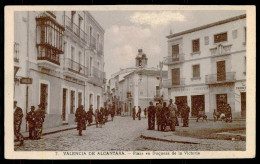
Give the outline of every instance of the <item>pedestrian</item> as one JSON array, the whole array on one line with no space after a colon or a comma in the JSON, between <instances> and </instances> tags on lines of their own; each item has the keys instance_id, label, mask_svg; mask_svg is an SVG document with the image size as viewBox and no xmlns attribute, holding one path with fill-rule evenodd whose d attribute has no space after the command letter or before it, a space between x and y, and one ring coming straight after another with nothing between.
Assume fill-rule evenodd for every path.
<instances>
[{"instance_id":1,"label":"pedestrian","mask_svg":"<svg viewBox=\"0 0 260 164\"><path fill-rule=\"evenodd\" d=\"M183 127L189 127L189 118L190 108L187 104L186 102L184 103L183 112L184 113L183 116L184 116L183 121Z\"/></svg>"},{"instance_id":2,"label":"pedestrian","mask_svg":"<svg viewBox=\"0 0 260 164\"><path fill-rule=\"evenodd\" d=\"M115 110L116 109L112 108L111 113L111 118L112 122L115 114Z\"/></svg>"},{"instance_id":3,"label":"pedestrian","mask_svg":"<svg viewBox=\"0 0 260 164\"><path fill-rule=\"evenodd\" d=\"M35 106L31 106L31 111L27 113L26 117L26 121L29 123L29 139L34 139L35 135L35 118L36 114L35 110Z\"/></svg>"},{"instance_id":4,"label":"pedestrian","mask_svg":"<svg viewBox=\"0 0 260 164\"><path fill-rule=\"evenodd\" d=\"M93 109L93 105L91 104L89 108L89 112L88 110L87 115L88 126L91 126L91 124L93 121L93 114L94 116Z\"/></svg>"},{"instance_id":5,"label":"pedestrian","mask_svg":"<svg viewBox=\"0 0 260 164\"><path fill-rule=\"evenodd\" d=\"M96 109L95 112L95 117L96 127L97 129L99 124L98 117L99 109Z\"/></svg>"},{"instance_id":6,"label":"pedestrian","mask_svg":"<svg viewBox=\"0 0 260 164\"><path fill-rule=\"evenodd\" d=\"M42 103L41 102L38 106L38 108L35 113L35 137L34 137L36 140L41 139L43 127L43 125L45 117L45 105Z\"/></svg>"},{"instance_id":7,"label":"pedestrian","mask_svg":"<svg viewBox=\"0 0 260 164\"><path fill-rule=\"evenodd\" d=\"M154 130L155 126L155 118L156 110L155 106L154 106L152 101L150 101L149 104L150 106L148 108L148 130Z\"/></svg>"},{"instance_id":8,"label":"pedestrian","mask_svg":"<svg viewBox=\"0 0 260 164\"><path fill-rule=\"evenodd\" d=\"M132 112L133 116L133 120L135 120L136 112L136 106L134 106L133 109L133 114Z\"/></svg>"},{"instance_id":9,"label":"pedestrian","mask_svg":"<svg viewBox=\"0 0 260 164\"><path fill-rule=\"evenodd\" d=\"M141 108L142 107L138 106L138 113L137 114L138 120L141 120Z\"/></svg>"},{"instance_id":10,"label":"pedestrian","mask_svg":"<svg viewBox=\"0 0 260 164\"><path fill-rule=\"evenodd\" d=\"M231 108L229 104L227 104L226 107L226 114L225 112L226 118L226 122L232 122L232 113Z\"/></svg>"},{"instance_id":11,"label":"pedestrian","mask_svg":"<svg viewBox=\"0 0 260 164\"><path fill-rule=\"evenodd\" d=\"M161 119L161 115L163 106L162 105L162 101L160 100L156 107L156 114L157 126L157 130L160 131L161 129L161 123L162 125L161 121L162 123Z\"/></svg>"},{"instance_id":12,"label":"pedestrian","mask_svg":"<svg viewBox=\"0 0 260 164\"><path fill-rule=\"evenodd\" d=\"M178 115L180 111L179 109L178 111L177 101L176 103L176 100L174 104L172 99L170 99L169 102L168 108L174 108L171 110L174 110L175 114L174 113L175 117L174 115L175 120L174 123L175 121L175 126L179 126Z\"/></svg>"},{"instance_id":13,"label":"pedestrian","mask_svg":"<svg viewBox=\"0 0 260 164\"><path fill-rule=\"evenodd\" d=\"M105 109L107 109L107 107L105 108L101 107L100 112L100 116L102 120L102 122L101 120L102 124L105 124Z\"/></svg>"},{"instance_id":14,"label":"pedestrian","mask_svg":"<svg viewBox=\"0 0 260 164\"><path fill-rule=\"evenodd\" d=\"M170 99L168 107L169 109L169 123L171 131L175 131L175 127L178 126L179 126L179 124L175 122L178 122L177 111L177 105L175 104L173 104L172 99Z\"/></svg>"},{"instance_id":15,"label":"pedestrian","mask_svg":"<svg viewBox=\"0 0 260 164\"><path fill-rule=\"evenodd\" d=\"M163 106L161 114L161 131L165 131L167 124L167 122L168 118L167 120L168 114L168 107L166 106L166 102L163 102Z\"/></svg>"},{"instance_id":16,"label":"pedestrian","mask_svg":"<svg viewBox=\"0 0 260 164\"><path fill-rule=\"evenodd\" d=\"M213 114L214 122L218 121L219 116L219 112L215 111L217 110L215 108Z\"/></svg>"},{"instance_id":17,"label":"pedestrian","mask_svg":"<svg viewBox=\"0 0 260 164\"><path fill-rule=\"evenodd\" d=\"M147 109L145 107L144 111L144 115L146 119L147 112Z\"/></svg>"},{"instance_id":18,"label":"pedestrian","mask_svg":"<svg viewBox=\"0 0 260 164\"><path fill-rule=\"evenodd\" d=\"M108 110L106 107L105 109L105 122L109 121L108 120L109 111L110 111L111 111L111 107L110 110Z\"/></svg>"},{"instance_id":19,"label":"pedestrian","mask_svg":"<svg viewBox=\"0 0 260 164\"><path fill-rule=\"evenodd\" d=\"M23 112L21 108L17 106L17 102L18 101L14 100L14 134L16 137L19 142L20 140L20 145L18 146L23 146L24 144L24 138L20 131L21 127L22 120L23 116Z\"/></svg>"},{"instance_id":20,"label":"pedestrian","mask_svg":"<svg viewBox=\"0 0 260 164\"><path fill-rule=\"evenodd\" d=\"M103 120L103 116L101 110L99 110L97 114L98 123L100 127L101 128L102 128ZM102 108L102 107L101 106L101 108Z\"/></svg>"},{"instance_id":21,"label":"pedestrian","mask_svg":"<svg viewBox=\"0 0 260 164\"><path fill-rule=\"evenodd\" d=\"M79 132L79 136L82 136L82 130L86 130L86 113L84 109L83 105L80 105L77 109L75 115L75 120L77 123L77 129Z\"/></svg>"}]
</instances>

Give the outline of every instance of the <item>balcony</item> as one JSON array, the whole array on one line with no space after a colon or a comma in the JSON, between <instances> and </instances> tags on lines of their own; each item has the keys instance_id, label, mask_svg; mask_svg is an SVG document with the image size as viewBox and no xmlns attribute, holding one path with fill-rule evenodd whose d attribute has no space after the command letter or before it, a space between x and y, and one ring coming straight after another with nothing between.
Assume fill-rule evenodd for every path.
<instances>
[{"instance_id":1,"label":"balcony","mask_svg":"<svg viewBox=\"0 0 260 164\"><path fill-rule=\"evenodd\" d=\"M100 71L98 68L94 67L92 67L91 73L88 79L88 82L94 84L94 85L102 87L104 83L105 76L105 72Z\"/></svg>"},{"instance_id":2,"label":"balcony","mask_svg":"<svg viewBox=\"0 0 260 164\"><path fill-rule=\"evenodd\" d=\"M65 21L65 25L66 29L67 29L74 35L79 39L85 43L87 44L89 38L87 34L77 25L75 23L71 22L71 18L67 17L69 16L64 16Z\"/></svg>"},{"instance_id":3,"label":"balcony","mask_svg":"<svg viewBox=\"0 0 260 164\"><path fill-rule=\"evenodd\" d=\"M46 47L42 46L37 46L38 51L37 56L38 64L41 68L42 67L49 69L55 69L55 68L60 66L60 57L58 53L53 49L50 49Z\"/></svg>"},{"instance_id":4,"label":"balcony","mask_svg":"<svg viewBox=\"0 0 260 164\"><path fill-rule=\"evenodd\" d=\"M67 72L68 70L68 73L73 73L86 77L88 77L88 68L83 65L72 60L73 59L66 58L65 61L65 65L64 67Z\"/></svg>"},{"instance_id":5,"label":"balcony","mask_svg":"<svg viewBox=\"0 0 260 164\"><path fill-rule=\"evenodd\" d=\"M206 75L205 79L205 83L208 84L216 84L227 83L231 83L235 82L235 72L227 72L223 74L214 74Z\"/></svg>"},{"instance_id":6,"label":"balcony","mask_svg":"<svg viewBox=\"0 0 260 164\"><path fill-rule=\"evenodd\" d=\"M179 81L174 81L171 79L167 79L162 81L162 87L165 88L181 87L185 86L185 78L180 78Z\"/></svg>"},{"instance_id":7,"label":"balcony","mask_svg":"<svg viewBox=\"0 0 260 164\"><path fill-rule=\"evenodd\" d=\"M96 39L92 34L90 37L90 48L93 49L91 50L96 49Z\"/></svg>"},{"instance_id":8,"label":"balcony","mask_svg":"<svg viewBox=\"0 0 260 164\"><path fill-rule=\"evenodd\" d=\"M163 100L163 92L159 90L156 90L154 93L154 100L156 101Z\"/></svg>"},{"instance_id":9,"label":"balcony","mask_svg":"<svg viewBox=\"0 0 260 164\"><path fill-rule=\"evenodd\" d=\"M223 45L219 44L219 45L216 46L218 47L212 48L210 49L211 55L211 56L216 57L214 56L218 56L230 54L232 45Z\"/></svg>"},{"instance_id":10,"label":"balcony","mask_svg":"<svg viewBox=\"0 0 260 164\"><path fill-rule=\"evenodd\" d=\"M15 41L14 46L14 61L15 63L19 63L19 43L16 43Z\"/></svg>"},{"instance_id":11,"label":"balcony","mask_svg":"<svg viewBox=\"0 0 260 164\"><path fill-rule=\"evenodd\" d=\"M170 56L164 57L164 59L163 63L166 65L176 64L184 62L184 54L178 54L174 56Z\"/></svg>"}]
</instances>

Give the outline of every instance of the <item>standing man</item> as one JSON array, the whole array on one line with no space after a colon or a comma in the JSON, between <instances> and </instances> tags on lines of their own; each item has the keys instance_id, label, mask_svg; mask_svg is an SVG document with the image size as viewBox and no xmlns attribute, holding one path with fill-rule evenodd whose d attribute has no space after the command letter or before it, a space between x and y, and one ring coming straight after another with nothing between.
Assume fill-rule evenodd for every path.
<instances>
[{"instance_id":1,"label":"standing man","mask_svg":"<svg viewBox=\"0 0 260 164\"><path fill-rule=\"evenodd\" d=\"M149 104L151 105L148 107L148 130L154 130L155 126L155 115L156 111L155 106L154 106L152 101L151 100Z\"/></svg>"},{"instance_id":2,"label":"standing man","mask_svg":"<svg viewBox=\"0 0 260 164\"><path fill-rule=\"evenodd\" d=\"M137 115L139 120L141 120L141 108L142 107L138 106L138 111Z\"/></svg>"},{"instance_id":3,"label":"standing man","mask_svg":"<svg viewBox=\"0 0 260 164\"><path fill-rule=\"evenodd\" d=\"M170 98L168 107L170 110L174 110L175 115L174 113L175 117L174 115L175 120L174 123L175 121L175 126L179 126L178 117L178 112L179 112L178 108L176 104L176 100L174 104L173 105L173 100L171 99Z\"/></svg>"},{"instance_id":4,"label":"standing man","mask_svg":"<svg viewBox=\"0 0 260 164\"><path fill-rule=\"evenodd\" d=\"M146 119L147 112L147 109L145 107L144 111L144 115Z\"/></svg>"},{"instance_id":5,"label":"standing man","mask_svg":"<svg viewBox=\"0 0 260 164\"><path fill-rule=\"evenodd\" d=\"M167 124L167 122L168 118L167 120L168 114L168 107L166 106L166 102L163 102L163 106L161 116L161 120L162 126L161 127L161 131L165 131Z\"/></svg>"},{"instance_id":6,"label":"standing man","mask_svg":"<svg viewBox=\"0 0 260 164\"><path fill-rule=\"evenodd\" d=\"M134 106L133 109L133 114L132 112L133 116L133 120L135 120L136 112L136 106Z\"/></svg>"},{"instance_id":7,"label":"standing man","mask_svg":"<svg viewBox=\"0 0 260 164\"><path fill-rule=\"evenodd\" d=\"M91 124L93 121L93 114L94 116L93 109L93 105L91 104L88 112L87 113L88 122L88 126L91 126Z\"/></svg>"},{"instance_id":8,"label":"standing man","mask_svg":"<svg viewBox=\"0 0 260 164\"><path fill-rule=\"evenodd\" d=\"M189 127L189 118L190 108L187 104L186 102L184 104L183 111L184 115L183 113L184 116L183 121L183 127Z\"/></svg>"},{"instance_id":9,"label":"standing man","mask_svg":"<svg viewBox=\"0 0 260 164\"><path fill-rule=\"evenodd\" d=\"M161 125L162 119L161 121L162 107L163 109L162 105L162 101L160 100L156 107L156 112L157 126L157 130L160 131L161 129Z\"/></svg>"},{"instance_id":10,"label":"standing man","mask_svg":"<svg viewBox=\"0 0 260 164\"><path fill-rule=\"evenodd\" d=\"M115 108L112 108L111 112L111 116L112 122L115 114Z\"/></svg>"},{"instance_id":11,"label":"standing man","mask_svg":"<svg viewBox=\"0 0 260 164\"><path fill-rule=\"evenodd\" d=\"M24 144L24 138L20 131L22 120L23 116L23 112L21 108L17 106L17 102L15 99L14 104L14 134L16 137L19 142L20 140L20 145L18 146L23 146Z\"/></svg>"},{"instance_id":12,"label":"standing man","mask_svg":"<svg viewBox=\"0 0 260 164\"><path fill-rule=\"evenodd\" d=\"M36 114L35 111L35 107L33 106L31 106L31 111L27 113L26 118L26 120L29 124L29 139L34 139L35 135L35 118Z\"/></svg>"},{"instance_id":13,"label":"standing man","mask_svg":"<svg viewBox=\"0 0 260 164\"><path fill-rule=\"evenodd\" d=\"M82 136L82 130L86 130L86 113L83 106L84 105L80 105L77 109L75 115L76 120L77 124L77 129L79 132L79 136Z\"/></svg>"},{"instance_id":14,"label":"standing man","mask_svg":"<svg viewBox=\"0 0 260 164\"><path fill-rule=\"evenodd\" d=\"M45 117L45 107L43 106L46 106L42 103L41 102L38 106L38 108L35 113L35 137L33 138L38 139L40 139L42 135L43 124Z\"/></svg>"}]
</instances>

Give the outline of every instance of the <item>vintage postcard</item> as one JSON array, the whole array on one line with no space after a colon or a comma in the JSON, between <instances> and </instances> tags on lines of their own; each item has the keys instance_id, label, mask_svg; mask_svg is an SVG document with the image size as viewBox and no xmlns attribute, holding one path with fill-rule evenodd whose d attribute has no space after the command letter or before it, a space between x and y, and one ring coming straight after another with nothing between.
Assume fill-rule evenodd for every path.
<instances>
[{"instance_id":1,"label":"vintage postcard","mask_svg":"<svg viewBox=\"0 0 260 164\"><path fill-rule=\"evenodd\" d=\"M5 13L5 158L10 159L131 159L218 158L254 158L256 146L255 128L256 114L255 102L256 30L256 11L254 6L146 6L5 6Z\"/></svg>"}]
</instances>

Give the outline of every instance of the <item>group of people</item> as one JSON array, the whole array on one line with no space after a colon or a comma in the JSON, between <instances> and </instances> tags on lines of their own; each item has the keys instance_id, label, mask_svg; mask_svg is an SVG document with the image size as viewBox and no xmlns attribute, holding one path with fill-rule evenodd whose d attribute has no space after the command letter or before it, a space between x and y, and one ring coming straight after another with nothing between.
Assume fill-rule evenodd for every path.
<instances>
[{"instance_id":1,"label":"group of people","mask_svg":"<svg viewBox=\"0 0 260 164\"><path fill-rule=\"evenodd\" d=\"M101 129L103 124L104 125L108 120L109 113L111 116L111 118L112 122L115 114L115 111L113 107L109 109L101 107L100 109L96 109L94 113L93 110L93 105L90 105L90 107L88 111L86 112L83 105L80 105L77 109L75 115L75 122L77 122L77 129L79 132L79 136L82 136L82 131L85 130L86 130L86 125L87 123L89 127L91 125L93 121L93 117L95 118L96 128L100 127Z\"/></svg>"},{"instance_id":2,"label":"group of people","mask_svg":"<svg viewBox=\"0 0 260 164\"><path fill-rule=\"evenodd\" d=\"M155 128L155 118L156 120L157 126L157 130L160 131L175 131L175 126L179 126L179 123L178 118L180 114L183 120L183 127L188 127L189 125L189 119L190 107L186 104L188 103L184 103L181 105L181 109L178 109L178 108L175 102L174 104L171 98L169 101L168 107L166 103L167 102L158 101L160 102L155 105L157 106L154 106L152 101L151 100L150 105L148 108L148 130L154 130Z\"/></svg>"},{"instance_id":3,"label":"group of people","mask_svg":"<svg viewBox=\"0 0 260 164\"><path fill-rule=\"evenodd\" d=\"M134 106L133 109L132 113L133 119L134 121L136 116L138 119L139 120L141 120L141 108L142 107L138 106L138 110L136 113L136 106Z\"/></svg>"},{"instance_id":4,"label":"group of people","mask_svg":"<svg viewBox=\"0 0 260 164\"><path fill-rule=\"evenodd\" d=\"M216 121L220 118L222 121L231 122L232 122L232 114L231 107L230 105L226 103L221 103L223 104L220 104L218 108L220 110L216 111L215 108L213 114L214 121Z\"/></svg>"},{"instance_id":5,"label":"group of people","mask_svg":"<svg viewBox=\"0 0 260 164\"><path fill-rule=\"evenodd\" d=\"M31 111L27 113L26 114L26 121L28 122L29 126L29 139L36 140L40 139L42 135L43 124L45 117L45 104L42 103L38 105L38 109L36 110L35 111L35 106L31 106ZM24 138L20 131L21 129L22 120L23 116L23 112L21 108L17 106L17 102L15 99L14 104L14 134L16 137L19 142L20 140L20 145L21 147L24 143Z\"/></svg>"}]
</instances>

